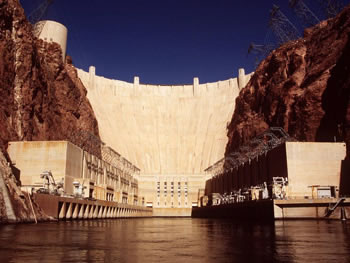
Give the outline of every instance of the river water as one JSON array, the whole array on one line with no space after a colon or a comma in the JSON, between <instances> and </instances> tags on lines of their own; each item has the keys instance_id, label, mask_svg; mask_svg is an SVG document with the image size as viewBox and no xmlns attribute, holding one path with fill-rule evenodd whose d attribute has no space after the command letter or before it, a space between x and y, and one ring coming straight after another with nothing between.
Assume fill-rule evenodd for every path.
<instances>
[{"instance_id":1,"label":"river water","mask_svg":"<svg viewBox=\"0 0 350 263\"><path fill-rule=\"evenodd\" d=\"M200 219L187 218L183 219L150 218L148 219L129 219L48 223L39 224L9 225L0 226L0 262L120 262L174 262L178 263L197 262L291 262L350 262L350 222L344 223L337 221L278 221L273 224L234 223L228 220Z\"/></svg>"}]
</instances>

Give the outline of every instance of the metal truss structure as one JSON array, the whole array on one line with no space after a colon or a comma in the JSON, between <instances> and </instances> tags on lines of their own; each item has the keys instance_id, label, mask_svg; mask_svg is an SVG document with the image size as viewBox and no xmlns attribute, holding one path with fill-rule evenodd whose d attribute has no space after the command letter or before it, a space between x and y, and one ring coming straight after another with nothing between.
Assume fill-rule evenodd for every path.
<instances>
[{"instance_id":1,"label":"metal truss structure","mask_svg":"<svg viewBox=\"0 0 350 263\"><path fill-rule=\"evenodd\" d=\"M279 127L270 127L268 130L258 135L251 140L246 144L240 147L235 151L231 153L226 157L221 159L205 170L205 172L214 176L219 175L237 168L245 163L257 158L261 155L266 155L267 152L288 141L294 141L283 128Z\"/></svg>"},{"instance_id":2,"label":"metal truss structure","mask_svg":"<svg viewBox=\"0 0 350 263\"><path fill-rule=\"evenodd\" d=\"M114 166L122 171L127 174L140 174L140 169L134 165L129 161L123 157L117 152L113 149L105 144L102 140L90 132L83 130L79 130L72 134L70 138L79 138L82 144L80 147L87 152L91 152L91 149L99 149L101 152L101 159L106 162Z\"/></svg>"},{"instance_id":3,"label":"metal truss structure","mask_svg":"<svg viewBox=\"0 0 350 263\"><path fill-rule=\"evenodd\" d=\"M45 15L46 14L49 7L53 2L53 0L45 0L34 10L29 14L28 19L30 22L30 23L34 25L35 24L41 20Z\"/></svg>"},{"instance_id":4,"label":"metal truss structure","mask_svg":"<svg viewBox=\"0 0 350 263\"><path fill-rule=\"evenodd\" d=\"M327 18L331 18L336 16L344 7L345 6L342 0L319 0L318 1L325 13Z\"/></svg>"},{"instance_id":5,"label":"metal truss structure","mask_svg":"<svg viewBox=\"0 0 350 263\"><path fill-rule=\"evenodd\" d=\"M276 36L278 41L278 44L282 44L289 41L294 40L300 37L300 35L297 29L286 16L285 16L277 5L273 5L273 7L270 12L269 26L272 30Z\"/></svg>"},{"instance_id":6,"label":"metal truss structure","mask_svg":"<svg viewBox=\"0 0 350 263\"><path fill-rule=\"evenodd\" d=\"M301 21L301 22L304 27L309 27L317 24L321 21L319 19L311 10L305 3L303 0L289 0L289 4L290 6L296 14Z\"/></svg>"}]
</instances>

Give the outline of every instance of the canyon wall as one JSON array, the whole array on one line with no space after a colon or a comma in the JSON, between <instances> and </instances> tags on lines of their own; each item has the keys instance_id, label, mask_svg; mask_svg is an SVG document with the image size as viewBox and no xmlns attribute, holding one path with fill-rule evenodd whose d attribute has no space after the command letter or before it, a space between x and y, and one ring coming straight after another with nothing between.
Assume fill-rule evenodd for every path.
<instances>
[{"instance_id":1,"label":"canyon wall","mask_svg":"<svg viewBox=\"0 0 350 263\"><path fill-rule=\"evenodd\" d=\"M6 151L8 142L22 140L69 140L86 150L100 156L100 148L89 143L87 138L81 135L80 130L87 131L95 136L99 137L97 121L86 95L86 90L77 76L76 71L69 58L65 64L62 59L62 52L60 46L55 43L47 43L34 37L32 31L32 26L26 19L23 9L18 0L0 0L0 177L0 222L21 222L34 220L28 196L22 193L18 186L19 182L15 175ZM33 205L39 220L48 219L34 203Z\"/></svg>"},{"instance_id":2,"label":"canyon wall","mask_svg":"<svg viewBox=\"0 0 350 263\"><path fill-rule=\"evenodd\" d=\"M349 154L350 130L350 109L349 105L350 75L350 6L348 6L336 17L323 22L311 28L305 30L303 38L286 43L271 53L258 67L246 87L240 93L236 101L236 108L228 129L229 141L226 148L227 155L232 151L269 127L275 126L284 128L291 136L300 141L315 141L322 142L343 141L347 143Z\"/></svg>"},{"instance_id":3,"label":"canyon wall","mask_svg":"<svg viewBox=\"0 0 350 263\"><path fill-rule=\"evenodd\" d=\"M98 125L91 107L86 96L86 90L77 76L77 72L73 65L62 61L62 52L58 44L45 42L34 37L32 31L32 25L27 21L23 10L18 0L1 0L0 5L0 131L0 148L4 153L8 141L17 140L58 140L69 139L79 146L84 146L80 136L75 136L77 130L83 130L88 131L98 137ZM98 154L99 149L89 149Z\"/></svg>"}]
</instances>

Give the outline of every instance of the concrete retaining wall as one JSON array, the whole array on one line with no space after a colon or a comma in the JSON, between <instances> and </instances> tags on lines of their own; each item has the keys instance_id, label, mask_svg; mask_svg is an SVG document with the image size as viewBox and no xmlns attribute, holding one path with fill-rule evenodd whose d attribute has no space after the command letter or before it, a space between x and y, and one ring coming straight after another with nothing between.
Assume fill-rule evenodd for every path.
<instances>
[{"instance_id":1,"label":"concrete retaining wall","mask_svg":"<svg viewBox=\"0 0 350 263\"><path fill-rule=\"evenodd\" d=\"M99 200L95 201L83 200L72 198L59 197L57 196L42 194L34 194L33 198L44 211L48 215L60 220L92 219L117 218L147 217L152 217L153 214L152 209L143 207L124 204Z\"/></svg>"}]
</instances>

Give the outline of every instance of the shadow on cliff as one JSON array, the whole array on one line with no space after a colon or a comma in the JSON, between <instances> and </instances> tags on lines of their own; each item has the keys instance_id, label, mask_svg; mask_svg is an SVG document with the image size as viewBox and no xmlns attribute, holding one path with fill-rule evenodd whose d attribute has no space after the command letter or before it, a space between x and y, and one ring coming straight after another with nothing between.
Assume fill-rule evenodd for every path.
<instances>
[{"instance_id":1,"label":"shadow on cliff","mask_svg":"<svg viewBox=\"0 0 350 263\"><path fill-rule=\"evenodd\" d=\"M349 106L350 92L350 65L349 61L350 55L350 34L348 34L346 45L341 56L332 70L331 70L326 89L322 95L322 108L325 112L325 114L316 133L316 141L326 142L335 141L342 141L346 142L347 151L346 158L342 163L341 168L339 196L350 196L350 179L348 175L350 171L350 110Z\"/></svg>"},{"instance_id":2,"label":"shadow on cliff","mask_svg":"<svg viewBox=\"0 0 350 263\"><path fill-rule=\"evenodd\" d=\"M346 45L341 56L334 67L330 72L330 78L328 79L327 86L322 96L322 109L324 110L325 114L316 133L316 141L324 142L343 141L347 142L347 154L349 157L350 131L350 111L349 107L350 89L350 65L349 61L350 55L350 34L348 34L347 44Z\"/></svg>"}]
</instances>

